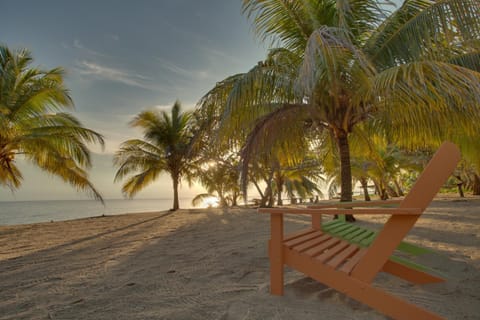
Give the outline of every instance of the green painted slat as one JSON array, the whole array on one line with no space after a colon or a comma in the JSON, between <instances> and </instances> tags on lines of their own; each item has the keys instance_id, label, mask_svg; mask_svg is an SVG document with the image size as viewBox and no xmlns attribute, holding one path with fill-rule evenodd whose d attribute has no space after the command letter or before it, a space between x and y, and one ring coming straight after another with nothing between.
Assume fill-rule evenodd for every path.
<instances>
[{"instance_id":1,"label":"green painted slat","mask_svg":"<svg viewBox=\"0 0 480 320\"><path fill-rule=\"evenodd\" d=\"M336 235L346 229L352 228L352 224L348 223L346 223L341 225L335 226L335 227L328 230L325 230L328 232L332 234Z\"/></svg>"},{"instance_id":2,"label":"green painted slat","mask_svg":"<svg viewBox=\"0 0 480 320\"><path fill-rule=\"evenodd\" d=\"M359 246L360 245L364 247L367 247L373 242L377 235L377 233L372 231L372 234L368 237L359 242Z\"/></svg>"},{"instance_id":3,"label":"green painted slat","mask_svg":"<svg viewBox=\"0 0 480 320\"><path fill-rule=\"evenodd\" d=\"M356 244L362 247L369 247L375 239L378 233L363 227L357 226L351 223L345 222L340 219L336 219L322 224L322 229L323 231L348 241L351 243ZM430 249L421 247L404 241L402 241L397 248L398 251L415 256L427 253L434 253L435 251ZM445 276L440 274L439 272L423 265L413 262L407 258L391 255L390 260L400 263L409 267L429 273L437 274L445 278Z\"/></svg>"},{"instance_id":4,"label":"green painted slat","mask_svg":"<svg viewBox=\"0 0 480 320\"><path fill-rule=\"evenodd\" d=\"M397 250L414 255L415 256L416 256L428 253L435 253L435 251L431 249L425 248L409 243L402 241L397 248Z\"/></svg>"},{"instance_id":5,"label":"green painted slat","mask_svg":"<svg viewBox=\"0 0 480 320\"><path fill-rule=\"evenodd\" d=\"M346 239L354 243L359 243L364 239L368 237L372 232L372 231L362 228L361 230L364 232L358 232L355 234L350 237L352 238Z\"/></svg>"},{"instance_id":6,"label":"green painted slat","mask_svg":"<svg viewBox=\"0 0 480 320\"><path fill-rule=\"evenodd\" d=\"M410 260L400 257L393 255L388 259L403 264L410 267L427 273L434 274L442 278L446 278L448 277L444 274L438 271L421 264L415 263Z\"/></svg>"},{"instance_id":7,"label":"green painted slat","mask_svg":"<svg viewBox=\"0 0 480 320\"><path fill-rule=\"evenodd\" d=\"M377 233L373 231L366 229L366 232L362 234L361 234L354 239L353 240L358 243L360 243L364 241L370 241L369 244L371 244L371 243L376 236Z\"/></svg>"},{"instance_id":8,"label":"green painted slat","mask_svg":"<svg viewBox=\"0 0 480 320\"><path fill-rule=\"evenodd\" d=\"M353 232L357 231L357 228L353 227L347 229L340 231L342 232L334 233L330 233L333 235L341 238L347 240L348 235L352 233Z\"/></svg>"},{"instance_id":9,"label":"green painted slat","mask_svg":"<svg viewBox=\"0 0 480 320\"><path fill-rule=\"evenodd\" d=\"M325 223L322 223L322 229L325 231L329 230L335 227L340 225L344 225L344 223L340 221L336 220L332 220Z\"/></svg>"},{"instance_id":10,"label":"green painted slat","mask_svg":"<svg viewBox=\"0 0 480 320\"><path fill-rule=\"evenodd\" d=\"M352 232L344 236L344 239L355 243L355 241L353 239L361 234L365 233L367 231L363 228L358 227Z\"/></svg>"}]
</instances>

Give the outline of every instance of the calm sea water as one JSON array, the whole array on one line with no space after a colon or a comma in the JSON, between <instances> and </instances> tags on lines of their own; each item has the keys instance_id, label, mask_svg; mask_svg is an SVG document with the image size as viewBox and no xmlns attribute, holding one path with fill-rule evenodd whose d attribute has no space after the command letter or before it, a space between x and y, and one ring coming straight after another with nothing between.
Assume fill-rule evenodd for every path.
<instances>
[{"instance_id":1,"label":"calm sea water","mask_svg":"<svg viewBox=\"0 0 480 320\"><path fill-rule=\"evenodd\" d=\"M106 215L115 215L129 213L153 211L165 211L172 207L172 199L144 200L145 199L123 200L105 200L105 207L99 201L85 200L69 200L47 201L28 201L0 202L0 225L10 225L67 220L97 216ZM191 199L180 199L180 208L192 208Z\"/></svg>"}]
</instances>

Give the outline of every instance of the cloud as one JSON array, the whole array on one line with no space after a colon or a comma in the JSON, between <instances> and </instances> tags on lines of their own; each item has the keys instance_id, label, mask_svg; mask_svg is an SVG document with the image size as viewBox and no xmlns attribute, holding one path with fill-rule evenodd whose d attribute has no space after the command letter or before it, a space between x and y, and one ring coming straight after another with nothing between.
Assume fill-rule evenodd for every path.
<instances>
[{"instance_id":1,"label":"cloud","mask_svg":"<svg viewBox=\"0 0 480 320\"><path fill-rule=\"evenodd\" d=\"M172 103L164 105L156 105L151 108L146 108L149 109L155 109L163 111L170 111L172 107L174 104L174 102L172 102ZM195 103L183 103L180 99L181 108L182 106L182 111L191 110L195 109L196 105Z\"/></svg>"},{"instance_id":2,"label":"cloud","mask_svg":"<svg viewBox=\"0 0 480 320\"><path fill-rule=\"evenodd\" d=\"M128 85L142 88L152 90L158 90L160 86L154 86L151 82L151 78L138 74L128 72L124 70L103 66L99 64L92 62L82 61L78 63L77 71L81 74L85 75L97 77L97 78L122 83Z\"/></svg>"},{"instance_id":3,"label":"cloud","mask_svg":"<svg viewBox=\"0 0 480 320\"><path fill-rule=\"evenodd\" d=\"M160 57L156 57L156 60L160 62L160 65L163 69L168 71L179 76L186 78L192 78L196 80L199 80L206 79L210 78L209 73L205 70L189 70L181 67L165 59Z\"/></svg>"},{"instance_id":4,"label":"cloud","mask_svg":"<svg viewBox=\"0 0 480 320\"><path fill-rule=\"evenodd\" d=\"M73 47L77 49L79 49L87 53L92 55L104 57L108 57L108 55L104 54L92 49L86 47L80 40L76 39L74 39L73 43Z\"/></svg>"},{"instance_id":5,"label":"cloud","mask_svg":"<svg viewBox=\"0 0 480 320\"><path fill-rule=\"evenodd\" d=\"M110 39L115 41L119 41L120 39L119 35L115 34L107 34L104 36Z\"/></svg>"},{"instance_id":6,"label":"cloud","mask_svg":"<svg viewBox=\"0 0 480 320\"><path fill-rule=\"evenodd\" d=\"M211 47L207 47L202 45L201 47L200 45L200 49L204 51L206 55L216 62L218 58L219 58L228 62L238 64L236 65L241 65L245 62L240 59L233 56L233 55Z\"/></svg>"}]
</instances>

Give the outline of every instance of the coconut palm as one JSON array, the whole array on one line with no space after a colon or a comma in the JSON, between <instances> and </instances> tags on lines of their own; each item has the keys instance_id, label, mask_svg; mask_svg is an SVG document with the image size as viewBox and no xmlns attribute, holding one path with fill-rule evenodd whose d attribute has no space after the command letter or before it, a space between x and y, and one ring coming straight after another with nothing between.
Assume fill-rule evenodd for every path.
<instances>
[{"instance_id":1,"label":"coconut palm","mask_svg":"<svg viewBox=\"0 0 480 320\"><path fill-rule=\"evenodd\" d=\"M207 193L203 193L196 196L192 201L192 205L196 206L206 199L213 198L217 198L220 207L236 206L240 197L240 187L238 182L239 178L238 163L237 157L231 156L224 159L218 159L215 161L211 161L197 172L197 179L202 186L206 189Z\"/></svg>"},{"instance_id":2,"label":"coconut palm","mask_svg":"<svg viewBox=\"0 0 480 320\"><path fill-rule=\"evenodd\" d=\"M201 100L200 106L216 106L224 112L221 121L222 136L231 137L237 132L252 130L245 148L249 153L262 152L280 140L298 139L307 128L326 132L336 144L340 161L341 201L352 201L352 180L350 160L350 136L370 128L386 137L388 141L411 148L428 145L435 145L446 139L457 142L479 135L480 106L480 8L477 0L406 0L398 10L391 13L380 7L373 0L351 1L314 0L296 1L274 0L243 0L243 10L252 19L255 31L260 38L282 46L271 51L265 61L259 63L248 72L221 82Z\"/></svg>"},{"instance_id":3,"label":"coconut palm","mask_svg":"<svg viewBox=\"0 0 480 320\"><path fill-rule=\"evenodd\" d=\"M114 163L118 168L114 181L119 181L130 175L122 188L124 195L131 198L148 185L155 181L161 173L165 172L169 173L173 184L173 210L179 210L179 201L178 188L182 178L191 181L192 155L190 148L193 135L191 131L191 112L181 112L180 102L176 101L172 107L170 115L166 111L150 110L141 112L130 122L130 126L141 128L143 132L144 140L134 139L123 142L114 157Z\"/></svg>"},{"instance_id":4,"label":"coconut palm","mask_svg":"<svg viewBox=\"0 0 480 320\"><path fill-rule=\"evenodd\" d=\"M3 44L0 49L0 185L14 190L20 187L22 182L22 175L17 162L19 158L24 159L43 170L60 178L80 191L86 191L98 200L102 200L101 196L89 180L86 170L91 166L90 152L87 147L87 143L100 143L103 147L103 139L101 135L85 127L71 114L63 111L73 107L73 102L63 81L64 72L62 68L56 68L49 70L44 70L30 66L33 60L31 53L25 49L12 51Z\"/></svg>"}]
</instances>

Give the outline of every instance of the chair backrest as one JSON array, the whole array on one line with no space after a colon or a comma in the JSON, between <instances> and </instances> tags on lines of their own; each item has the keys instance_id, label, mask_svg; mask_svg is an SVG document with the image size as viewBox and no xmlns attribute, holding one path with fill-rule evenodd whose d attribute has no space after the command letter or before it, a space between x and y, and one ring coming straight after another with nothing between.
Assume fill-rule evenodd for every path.
<instances>
[{"instance_id":1,"label":"chair backrest","mask_svg":"<svg viewBox=\"0 0 480 320\"><path fill-rule=\"evenodd\" d=\"M415 184L400 205L400 208L419 208L425 210L448 178L453 172L461 158L460 152L457 146L450 142L444 142L434 155L420 176ZM404 216L392 215L377 236L365 255L353 270L351 275L368 282L372 281L375 276L381 269L398 245L407 234L421 215L414 215Z\"/></svg>"},{"instance_id":2,"label":"chair backrest","mask_svg":"<svg viewBox=\"0 0 480 320\"><path fill-rule=\"evenodd\" d=\"M435 196L453 172L461 158L460 151L456 145L450 142L444 142L437 151L427 165L422 173L419 177L414 185L400 205L400 207L409 208L419 208L426 209Z\"/></svg>"}]
</instances>

